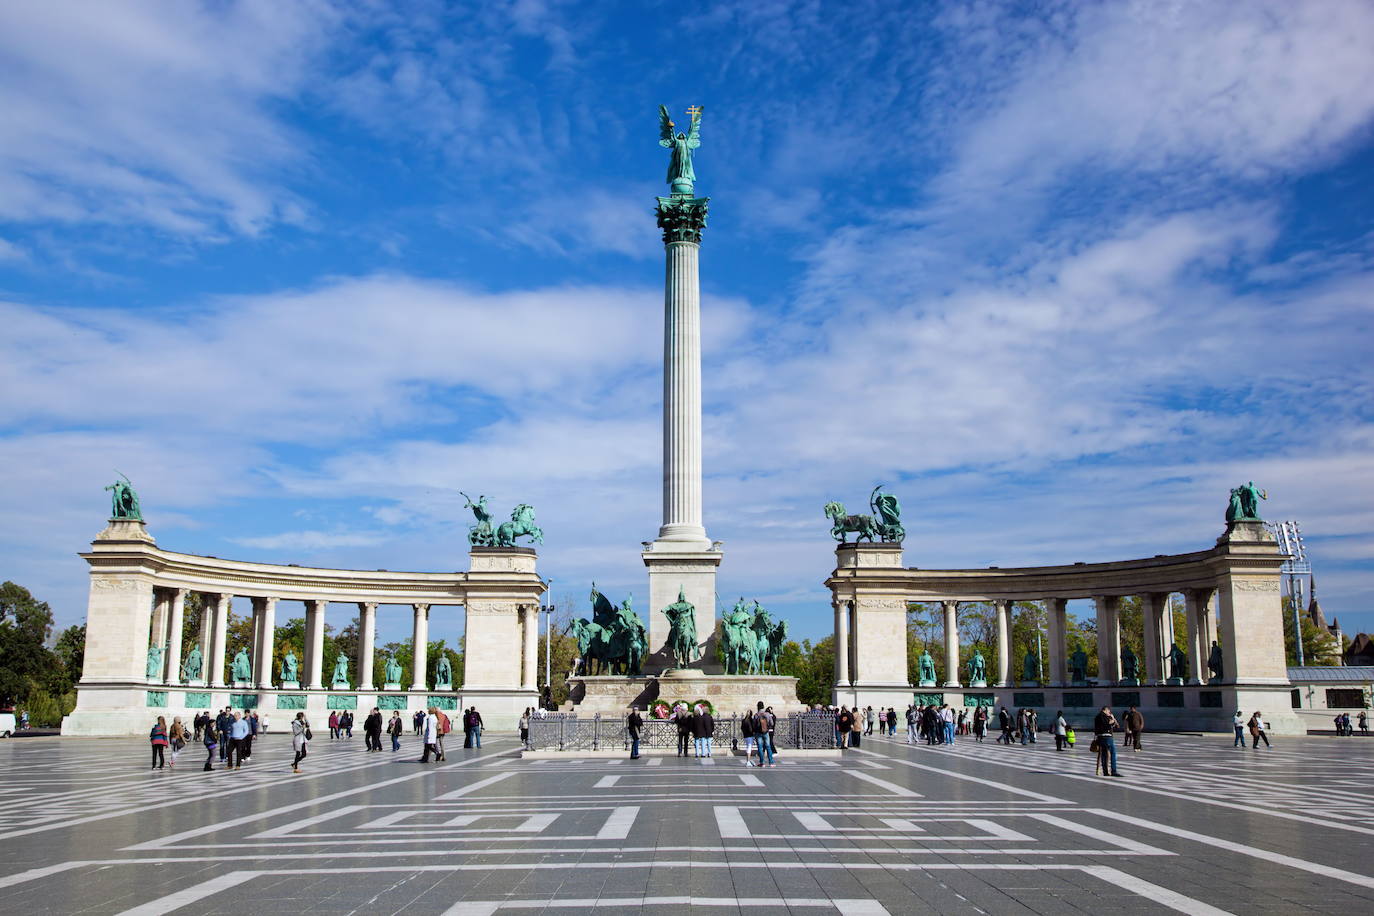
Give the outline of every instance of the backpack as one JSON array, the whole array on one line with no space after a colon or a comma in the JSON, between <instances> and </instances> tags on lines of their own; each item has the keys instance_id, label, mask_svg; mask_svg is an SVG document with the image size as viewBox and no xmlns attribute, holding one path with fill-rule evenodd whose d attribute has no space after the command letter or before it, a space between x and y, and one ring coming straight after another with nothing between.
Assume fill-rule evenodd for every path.
<instances>
[{"instance_id":1,"label":"backpack","mask_svg":"<svg viewBox=\"0 0 1374 916\"><path fill-rule=\"evenodd\" d=\"M448 717L442 712L438 712L439 726L440 734L447 734L451 732L451 723Z\"/></svg>"}]
</instances>

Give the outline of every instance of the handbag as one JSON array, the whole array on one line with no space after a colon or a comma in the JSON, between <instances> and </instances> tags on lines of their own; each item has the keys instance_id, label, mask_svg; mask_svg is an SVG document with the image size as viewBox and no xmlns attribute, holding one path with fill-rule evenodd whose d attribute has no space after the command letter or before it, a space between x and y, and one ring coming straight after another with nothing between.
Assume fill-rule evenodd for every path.
<instances>
[{"instance_id":1,"label":"handbag","mask_svg":"<svg viewBox=\"0 0 1374 916\"><path fill-rule=\"evenodd\" d=\"M1100 750L1100 745L1098 740L1099 739L1095 738L1090 745L1090 751L1095 753Z\"/></svg>"},{"instance_id":2,"label":"handbag","mask_svg":"<svg viewBox=\"0 0 1374 916\"><path fill-rule=\"evenodd\" d=\"M308 741L313 740L313 735L311 730L308 726L304 732L305 739Z\"/></svg>"}]
</instances>

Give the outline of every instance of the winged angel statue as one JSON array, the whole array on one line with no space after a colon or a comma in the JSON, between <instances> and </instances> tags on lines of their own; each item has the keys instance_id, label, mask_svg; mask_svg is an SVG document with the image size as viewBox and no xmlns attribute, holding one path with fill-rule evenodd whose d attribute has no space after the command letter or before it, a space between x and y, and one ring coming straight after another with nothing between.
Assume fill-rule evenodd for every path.
<instances>
[{"instance_id":1,"label":"winged angel statue","mask_svg":"<svg viewBox=\"0 0 1374 916\"><path fill-rule=\"evenodd\" d=\"M693 196L695 179L692 151L700 146L699 130L702 109L696 105L689 107L690 124L687 133L675 132L675 126L665 106L660 105L661 138L660 145L673 151L666 179L674 195Z\"/></svg>"}]
</instances>

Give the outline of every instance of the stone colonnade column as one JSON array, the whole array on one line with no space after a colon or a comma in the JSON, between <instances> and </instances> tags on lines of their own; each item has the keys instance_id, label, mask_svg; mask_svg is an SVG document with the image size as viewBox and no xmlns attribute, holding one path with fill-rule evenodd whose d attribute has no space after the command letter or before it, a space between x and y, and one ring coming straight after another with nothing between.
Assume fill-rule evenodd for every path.
<instances>
[{"instance_id":1,"label":"stone colonnade column","mask_svg":"<svg viewBox=\"0 0 1374 916\"><path fill-rule=\"evenodd\" d=\"M537 690L538 619L538 606L522 605L521 609L523 660L521 688L527 690Z\"/></svg>"},{"instance_id":2,"label":"stone colonnade column","mask_svg":"<svg viewBox=\"0 0 1374 916\"><path fill-rule=\"evenodd\" d=\"M834 601L833 605L835 618L835 681L837 687L850 687L849 652L849 610L848 603L844 601Z\"/></svg>"},{"instance_id":3,"label":"stone colonnade column","mask_svg":"<svg viewBox=\"0 0 1374 916\"><path fill-rule=\"evenodd\" d=\"M225 687L225 671L227 656L227 621L232 602L232 596L228 594L214 594L213 599L213 610L214 618L212 651L207 655L206 664L212 666L210 683L212 687Z\"/></svg>"},{"instance_id":4,"label":"stone colonnade column","mask_svg":"<svg viewBox=\"0 0 1374 916\"><path fill-rule=\"evenodd\" d=\"M1066 643L1067 621L1066 607L1067 599L1061 598L1046 598L1044 602L1047 614L1048 666L1046 681L1051 686L1066 686L1069 682L1067 666L1067 647Z\"/></svg>"},{"instance_id":5,"label":"stone colonnade column","mask_svg":"<svg viewBox=\"0 0 1374 916\"><path fill-rule=\"evenodd\" d=\"M1164 615L1168 610L1168 593L1153 592L1142 596L1143 626L1143 645L1145 673L1144 683L1150 685L1163 684L1163 661L1168 649L1163 643L1164 631Z\"/></svg>"},{"instance_id":6,"label":"stone colonnade column","mask_svg":"<svg viewBox=\"0 0 1374 916\"><path fill-rule=\"evenodd\" d=\"M273 685L273 673L272 669L274 653L276 597L263 597L260 602L261 634L260 644L261 660L257 684L260 689L271 689Z\"/></svg>"},{"instance_id":7,"label":"stone colonnade column","mask_svg":"<svg viewBox=\"0 0 1374 916\"><path fill-rule=\"evenodd\" d=\"M261 679L262 657L262 642L263 638L262 627L263 616L262 611L262 599L258 597L251 597L250 602L252 621L252 641L250 653L250 684L255 687Z\"/></svg>"},{"instance_id":8,"label":"stone colonnade column","mask_svg":"<svg viewBox=\"0 0 1374 916\"><path fill-rule=\"evenodd\" d=\"M186 590L179 588L169 590L170 608L167 630L167 639L164 657L166 668L165 682L173 685L181 683L182 635Z\"/></svg>"},{"instance_id":9,"label":"stone colonnade column","mask_svg":"<svg viewBox=\"0 0 1374 916\"><path fill-rule=\"evenodd\" d=\"M960 686L959 670L960 666L960 651L957 624L957 611L959 602L955 600L943 600L942 604L944 620L944 635L946 666L946 677L944 685L947 688L956 688Z\"/></svg>"},{"instance_id":10,"label":"stone colonnade column","mask_svg":"<svg viewBox=\"0 0 1374 916\"><path fill-rule=\"evenodd\" d=\"M430 605L419 603L413 605L413 680L411 691L428 691L427 674L428 620Z\"/></svg>"},{"instance_id":11,"label":"stone colonnade column","mask_svg":"<svg viewBox=\"0 0 1374 916\"><path fill-rule=\"evenodd\" d=\"M324 619L327 602L322 600L309 600L305 601L307 616L307 645L306 649L307 689L317 690L322 689L322 677L325 625Z\"/></svg>"},{"instance_id":12,"label":"stone colonnade column","mask_svg":"<svg viewBox=\"0 0 1374 916\"><path fill-rule=\"evenodd\" d=\"M209 670L212 666L213 636L214 628L213 595L200 593L201 609L201 631L200 636L201 658L201 666L200 681L205 684L210 684L210 677Z\"/></svg>"},{"instance_id":13,"label":"stone colonnade column","mask_svg":"<svg viewBox=\"0 0 1374 916\"><path fill-rule=\"evenodd\" d=\"M359 655L358 663L359 681L357 690L373 690L373 669L377 602L358 602L360 614Z\"/></svg>"},{"instance_id":14,"label":"stone colonnade column","mask_svg":"<svg viewBox=\"0 0 1374 916\"><path fill-rule=\"evenodd\" d=\"M700 351L700 313L698 267L699 242L674 240L666 243L666 280L665 284L663 518L659 538L704 540L706 535L702 522L701 408Z\"/></svg>"},{"instance_id":15,"label":"stone colonnade column","mask_svg":"<svg viewBox=\"0 0 1374 916\"><path fill-rule=\"evenodd\" d=\"M998 656L997 677L996 686L1006 687L1011 685L1010 679L1011 665L1010 613L1011 601L1003 599L993 601L996 614Z\"/></svg>"},{"instance_id":16,"label":"stone colonnade column","mask_svg":"<svg viewBox=\"0 0 1374 916\"><path fill-rule=\"evenodd\" d=\"M1119 608L1119 596L1095 596L1098 646L1098 678L1100 686L1115 686L1121 681Z\"/></svg>"},{"instance_id":17,"label":"stone colonnade column","mask_svg":"<svg viewBox=\"0 0 1374 916\"><path fill-rule=\"evenodd\" d=\"M167 590L160 588L153 588L153 595L151 625L149 639L144 642L147 644L156 645L166 650L166 632L168 599Z\"/></svg>"},{"instance_id":18,"label":"stone colonnade column","mask_svg":"<svg viewBox=\"0 0 1374 916\"><path fill-rule=\"evenodd\" d=\"M1211 631L1207 619L1211 612L1210 606L1212 589L1186 589L1185 596L1187 635L1187 643L1184 649L1188 656L1188 669L1186 675L1186 684L1203 684L1207 655L1210 645L1207 634Z\"/></svg>"}]
</instances>

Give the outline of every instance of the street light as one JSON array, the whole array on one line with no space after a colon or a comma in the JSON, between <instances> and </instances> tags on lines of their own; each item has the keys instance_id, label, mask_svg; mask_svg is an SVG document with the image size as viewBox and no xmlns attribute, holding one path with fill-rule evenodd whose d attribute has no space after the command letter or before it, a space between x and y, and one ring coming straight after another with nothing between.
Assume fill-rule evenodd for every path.
<instances>
[{"instance_id":1,"label":"street light","mask_svg":"<svg viewBox=\"0 0 1374 916\"><path fill-rule=\"evenodd\" d=\"M551 577L545 582L544 599L545 624L546 632L546 658L545 687L551 692L551 633L552 623L551 616L553 609L553 605L549 603L549 598L553 581Z\"/></svg>"},{"instance_id":2,"label":"street light","mask_svg":"<svg viewBox=\"0 0 1374 916\"><path fill-rule=\"evenodd\" d=\"M1292 604L1297 666L1304 666L1304 652L1300 622L1300 606L1302 602L1302 585L1300 577L1311 575L1311 566L1305 554L1305 547L1298 522L1292 520L1280 522L1265 522L1265 526L1276 539L1281 550L1288 557L1280 568L1280 574L1288 576L1290 600Z\"/></svg>"}]
</instances>

